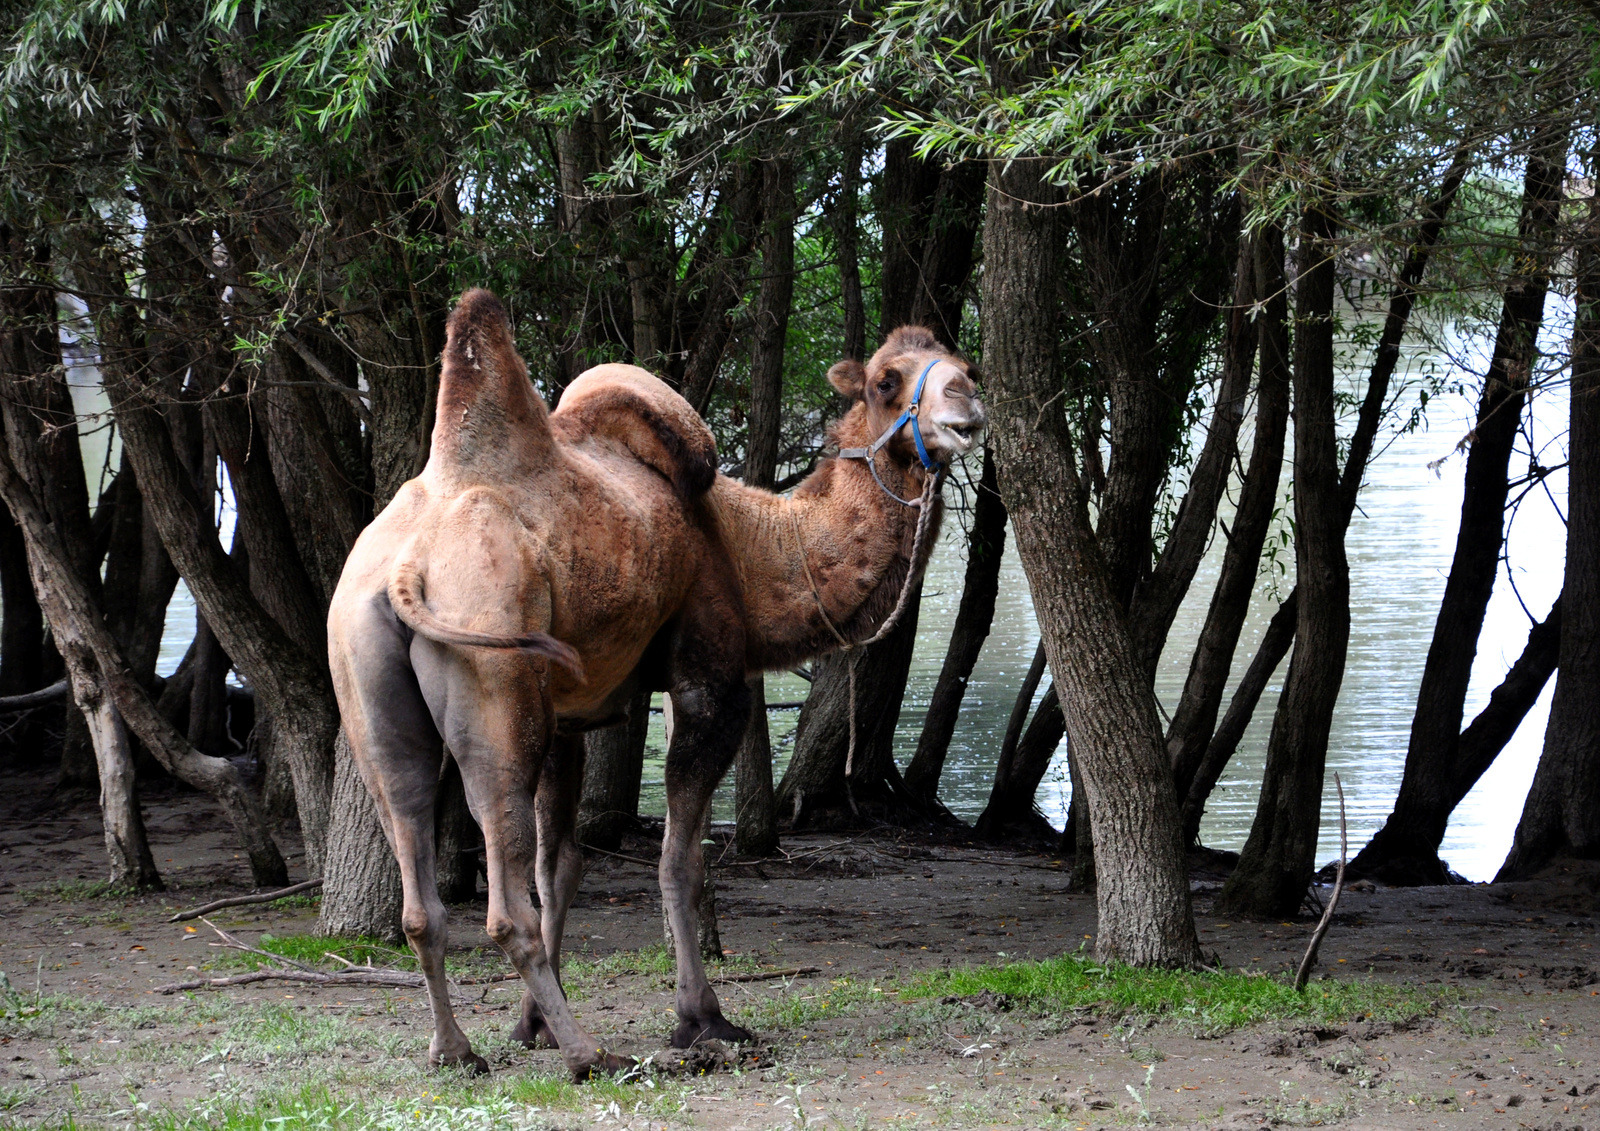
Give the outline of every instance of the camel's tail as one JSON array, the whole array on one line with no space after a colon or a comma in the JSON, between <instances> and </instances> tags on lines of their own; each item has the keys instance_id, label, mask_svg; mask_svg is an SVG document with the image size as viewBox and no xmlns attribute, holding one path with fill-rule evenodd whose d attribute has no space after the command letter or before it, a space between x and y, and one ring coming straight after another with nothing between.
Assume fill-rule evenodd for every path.
<instances>
[{"instance_id":1,"label":"camel's tail","mask_svg":"<svg viewBox=\"0 0 1600 1131\"><path fill-rule=\"evenodd\" d=\"M387 589L390 603L399 619L418 634L440 643L464 647L519 650L531 655L543 656L566 667L574 676L581 678L584 671L577 650L545 633L533 632L516 635L491 634L455 628L440 621L424 604L422 594L423 585L421 573L414 565L406 564L396 568Z\"/></svg>"}]
</instances>

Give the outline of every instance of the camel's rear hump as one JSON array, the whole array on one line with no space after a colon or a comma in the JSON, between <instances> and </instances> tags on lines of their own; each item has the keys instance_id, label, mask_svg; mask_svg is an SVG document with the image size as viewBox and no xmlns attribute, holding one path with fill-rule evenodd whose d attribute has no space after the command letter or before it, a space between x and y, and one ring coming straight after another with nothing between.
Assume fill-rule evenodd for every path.
<instances>
[{"instance_id":1,"label":"camel's rear hump","mask_svg":"<svg viewBox=\"0 0 1600 1131\"><path fill-rule=\"evenodd\" d=\"M517 353L508 316L499 299L486 289L472 289L464 293L448 320L430 462L442 461L487 480L518 476L547 464L551 442L548 408L530 382L527 367Z\"/></svg>"},{"instance_id":2,"label":"camel's rear hump","mask_svg":"<svg viewBox=\"0 0 1600 1131\"><path fill-rule=\"evenodd\" d=\"M717 469L717 455L713 433L686 400L655 376L636 366L610 363L587 370L567 387L550 422L554 432L564 443L577 443L588 437L606 438L624 446L637 458L667 478L681 498L688 500L703 494L713 484Z\"/></svg>"}]
</instances>

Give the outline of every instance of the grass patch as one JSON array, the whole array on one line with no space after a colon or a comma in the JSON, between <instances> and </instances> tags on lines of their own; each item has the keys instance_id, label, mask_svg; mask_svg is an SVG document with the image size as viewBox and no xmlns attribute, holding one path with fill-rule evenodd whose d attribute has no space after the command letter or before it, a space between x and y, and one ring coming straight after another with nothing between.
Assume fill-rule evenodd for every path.
<instances>
[{"instance_id":1,"label":"grass patch","mask_svg":"<svg viewBox=\"0 0 1600 1131\"><path fill-rule=\"evenodd\" d=\"M885 1001L885 992L871 980L862 981L849 978L840 978L824 983L801 983L795 988L741 1003L732 1011L739 1022L761 1031L800 1029L825 1020L850 1014L863 1003Z\"/></svg>"},{"instance_id":2,"label":"grass patch","mask_svg":"<svg viewBox=\"0 0 1600 1131\"><path fill-rule=\"evenodd\" d=\"M1101 1013L1145 1015L1192 1021L1203 1032L1220 1032L1267 1021L1298 1020L1333 1023L1369 1019L1403 1023L1435 1013L1451 994L1443 987L1405 987L1373 981L1315 981L1302 994L1275 976L1227 972L1195 972L1137 968L1071 955L1051 959L939 971L919 976L900 992L905 999L973 995L986 991L1007 995L1028 1006L1051 1011L1083 1010Z\"/></svg>"},{"instance_id":3,"label":"grass patch","mask_svg":"<svg viewBox=\"0 0 1600 1131\"><path fill-rule=\"evenodd\" d=\"M395 947L379 939L369 937L335 938L313 935L276 936L265 932L256 941L242 940L262 950L312 967L333 967L338 965L325 956L330 953L356 964L367 964L411 970L416 968L415 956L407 949ZM250 969L257 969L270 963L259 955L231 949L217 950L213 962L214 966Z\"/></svg>"}]
</instances>

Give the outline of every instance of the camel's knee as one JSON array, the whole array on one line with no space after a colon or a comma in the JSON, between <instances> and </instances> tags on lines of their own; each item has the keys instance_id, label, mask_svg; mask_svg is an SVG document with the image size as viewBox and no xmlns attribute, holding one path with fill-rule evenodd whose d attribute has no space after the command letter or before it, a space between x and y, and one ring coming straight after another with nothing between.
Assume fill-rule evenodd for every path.
<instances>
[{"instance_id":1,"label":"camel's knee","mask_svg":"<svg viewBox=\"0 0 1600 1131\"><path fill-rule=\"evenodd\" d=\"M411 943L424 947L443 941L447 925L447 911L441 906L436 908L422 907L408 907L404 909L401 918L402 931Z\"/></svg>"}]
</instances>

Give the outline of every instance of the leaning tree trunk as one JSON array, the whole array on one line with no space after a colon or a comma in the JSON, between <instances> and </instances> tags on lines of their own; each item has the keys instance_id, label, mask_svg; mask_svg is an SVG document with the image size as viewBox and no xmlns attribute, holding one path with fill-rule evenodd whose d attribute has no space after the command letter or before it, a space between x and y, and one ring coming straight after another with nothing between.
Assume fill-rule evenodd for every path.
<instances>
[{"instance_id":1,"label":"leaning tree trunk","mask_svg":"<svg viewBox=\"0 0 1600 1131\"><path fill-rule=\"evenodd\" d=\"M1254 293L1263 296L1259 332L1259 361L1254 444L1207 616L1192 657L1189 672L1167 734L1167 746L1178 798L1186 799L1210 745L1238 641L1246 618L1259 569L1261 554L1276 509L1289 405L1290 371L1281 227L1267 224L1249 241L1253 246ZM1199 800L1202 806L1223 767L1215 765ZM1194 840L1185 817L1186 844Z\"/></svg>"},{"instance_id":2,"label":"leaning tree trunk","mask_svg":"<svg viewBox=\"0 0 1600 1131\"><path fill-rule=\"evenodd\" d=\"M1314 869L1327 744L1344 668L1350 626L1349 581L1337 446L1334 377L1333 315L1336 287L1333 216L1314 205L1305 214L1301 237L1294 366L1296 568L1299 597L1294 654L1273 726L1256 817L1238 865L1219 896L1218 912L1285 917L1297 913Z\"/></svg>"},{"instance_id":3,"label":"leaning tree trunk","mask_svg":"<svg viewBox=\"0 0 1600 1131\"><path fill-rule=\"evenodd\" d=\"M1015 745L1003 745L990 797L974 828L979 835L990 840L1055 842L1055 831L1035 805L1037 790L1065 732L1065 721L1056 687L1052 685L1042 698L1032 721Z\"/></svg>"},{"instance_id":4,"label":"leaning tree trunk","mask_svg":"<svg viewBox=\"0 0 1600 1131\"><path fill-rule=\"evenodd\" d=\"M1571 364L1567 554L1557 678L1541 758L1508 856L1495 880L1527 879L1559 857L1590 859L1600 856L1600 698L1594 691L1600 684L1600 194L1591 198L1588 217L1577 246L1577 310Z\"/></svg>"},{"instance_id":5,"label":"leaning tree trunk","mask_svg":"<svg viewBox=\"0 0 1600 1131\"><path fill-rule=\"evenodd\" d=\"M623 723L589 732L585 737L585 768L576 835L581 844L610 851L618 850L624 834L637 825L644 757L649 724L650 692L636 694L628 706L628 717Z\"/></svg>"},{"instance_id":6,"label":"leaning tree trunk","mask_svg":"<svg viewBox=\"0 0 1600 1131\"><path fill-rule=\"evenodd\" d=\"M893 756L894 735L903 704L904 679L881 678L881 672L908 672L915 641L922 580L918 579L898 625L882 640L872 646L830 653L814 663L812 687L797 721L794 753L776 793L778 814L796 828L858 828L865 819L897 824L907 819L906 793ZM855 669L854 713L856 742L853 758L849 756L851 717L851 667Z\"/></svg>"},{"instance_id":7,"label":"leaning tree trunk","mask_svg":"<svg viewBox=\"0 0 1600 1131\"><path fill-rule=\"evenodd\" d=\"M795 201L793 161L786 156L762 162L762 279L757 298L750 361L750 394L744 480L749 486L770 490L775 484L781 424L784 352L794 288L794 245ZM751 855L770 855L778 849L777 823L772 776L772 759L763 679L751 680L751 712L735 759L736 839L740 852Z\"/></svg>"},{"instance_id":8,"label":"leaning tree trunk","mask_svg":"<svg viewBox=\"0 0 1600 1131\"><path fill-rule=\"evenodd\" d=\"M916 751L905 773L905 785L910 794L926 809L936 809L939 781L972 670L990 633L997 598L1005 538L1006 512L1000 499L993 456L986 450L976 494L967 549L967 565L960 604L945 657L924 720Z\"/></svg>"},{"instance_id":9,"label":"leaning tree trunk","mask_svg":"<svg viewBox=\"0 0 1600 1131\"><path fill-rule=\"evenodd\" d=\"M1060 265L1056 244L1054 192L1042 178L1043 162L1035 158L990 162L983 280L984 346L999 483L1029 580L1099 846L1097 955L1140 965L1190 966L1201 958L1190 903L1187 874L1154 695L1139 663L1090 524L1065 413L1061 406L1056 311L1040 297L1054 294Z\"/></svg>"},{"instance_id":10,"label":"leaning tree trunk","mask_svg":"<svg viewBox=\"0 0 1600 1131\"><path fill-rule=\"evenodd\" d=\"M1388 882L1445 883L1450 878L1437 853L1450 815L1462 718L1482 625L1498 572L1504 537L1509 462L1519 435L1548 287L1558 210L1563 194L1567 140L1564 129L1560 137L1530 156L1525 174L1517 276L1506 288L1501 319L1467 457L1457 541L1418 692L1401 786L1391 815L1352 863L1359 874L1383 875Z\"/></svg>"}]
</instances>

